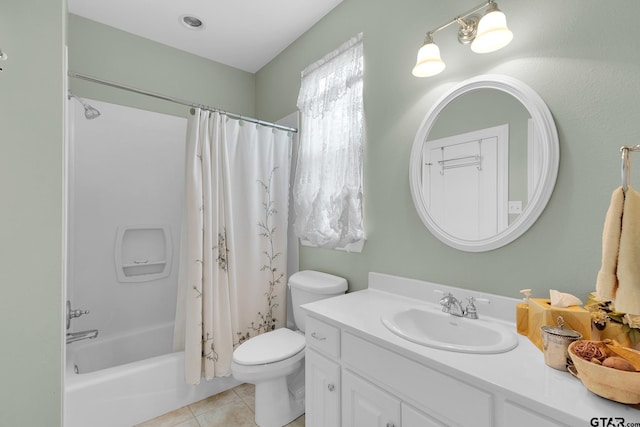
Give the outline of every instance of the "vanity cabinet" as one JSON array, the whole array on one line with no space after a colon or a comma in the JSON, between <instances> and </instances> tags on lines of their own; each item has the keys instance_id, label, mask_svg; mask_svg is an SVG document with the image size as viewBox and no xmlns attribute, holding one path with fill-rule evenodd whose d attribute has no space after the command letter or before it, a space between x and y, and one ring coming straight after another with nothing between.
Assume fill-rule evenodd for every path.
<instances>
[{"instance_id":1,"label":"vanity cabinet","mask_svg":"<svg viewBox=\"0 0 640 427\"><path fill-rule=\"evenodd\" d=\"M503 396L490 392L390 350L349 331L312 317L307 317L306 378L306 427L432 427L463 426L486 427L503 426L560 427L566 425L551 418L550 414L541 414Z\"/></svg>"},{"instance_id":2,"label":"vanity cabinet","mask_svg":"<svg viewBox=\"0 0 640 427\"><path fill-rule=\"evenodd\" d=\"M404 412L410 413L410 419L423 421L428 416L430 425L453 425L483 427L493 427L493 398L492 394L465 383L373 343L347 331L342 332L342 351L341 358L343 369L351 370L390 393L407 408ZM411 425L402 418L402 426ZM460 402L464 402L464 410L460 411ZM420 417L421 411L426 416ZM419 407L420 411L412 409Z\"/></svg>"},{"instance_id":3,"label":"vanity cabinet","mask_svg":"<svg viewBox=\"0 0 640 427\"><path fill-rule=\"evenodd\" d=\"M338 361L340 353L340 329L311 317L307 317L305 334L307 346L305 352L305 422L307 427L339 427L341 422L341 367Z\"/></svg>"},{"instance_id":4,"label":"vanity cabinet","mask_svg":"<svg viewBox=\"0 0 640 427\"><path fill-rule=\"evenodd\" d=\"M340 364L330 360L311 348L307 348L305 355L305 382L306 386L305 395L305 418L307 427L335 427L340 425L340 393L341 387Z\"/></svg>"},{"instance_id":5,"label":"vanity cabinet","mask_svg":"<svg viewBox=\"0 0 640 427\"><path fill-rule=\"evenodd\" d=\"M504 425L517 425L520 427L566 427L566 424L558 422L542 414L537 413L510 401L505 401L503 414L504 416Z\"/></svg>"},{"instance_id":6,"label":"vanity cabinet","mask_svg":"<svg viewBox=\"0 0 640 427\"><path fill-rule=\"evenodd\" d=\"M306 340L306 373L305 419L307 427L440 427L450 425L471 425L483 427L491 427L491 398L490 394L464 384L343 330L313 317L307 317ZM459 411L459 401L464 401L468 410ZM439 415L439 411L452 417Z\"/></svg>"},{"instance_id":7,"label":"vanity cabinet","mask_svg":"<svg viewBox=\"0 0 640 427\"><path fill-rule=\"evenodd\" d=\"M342 391L342 400L343 404L342 417L342 427L401 427L401 401L397 398L372 384L346 369L343 374Z\"/></svg>"},{"instance_id":8,"label":"vanity cabinet","mask_svg":"<svg viewBox=\"0 0 640 427\"><path fill-rule=\"evenodd\" d=\"M515 329L511 320L518 300L495 295L476 293L438 284L370 272L368 289L310 303L302 306L306 313L307 368L306 379L307 427L360 427L561 427L586 426L603 419L623 419L627 425L640 425L640 414L633 407L604 399L592 393L577 379L567 372L558 371L545 365L542 352L525 337L518 336L518 345L510 351L493 354L471 354L445 351L418 345L393 334L380 319L390 313L399 313L427 305L436 307L443 292L488 299L480 315Z\"/></svg>"}]
</instances>

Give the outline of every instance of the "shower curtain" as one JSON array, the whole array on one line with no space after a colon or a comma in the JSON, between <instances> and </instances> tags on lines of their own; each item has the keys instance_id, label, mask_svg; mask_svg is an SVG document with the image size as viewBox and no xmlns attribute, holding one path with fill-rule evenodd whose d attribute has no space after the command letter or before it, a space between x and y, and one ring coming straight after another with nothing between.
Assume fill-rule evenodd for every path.
<instances>
[{"instance_id":1,"label":"shower curtain","mask_svg":"<svg viewBox=\"0 0 640 427\"><path fill-rule=\"evenodd\" d=\"M206 379L231 375L232 350L250 337L284 326L285 322L286 259L291 135L287 132L230 118L221 113L195 109L195 114L188 119L185 210L181 244L181 254L174 348L185 351L187 384L198 384L202 376Z\"/></svg>"}]
</instances>

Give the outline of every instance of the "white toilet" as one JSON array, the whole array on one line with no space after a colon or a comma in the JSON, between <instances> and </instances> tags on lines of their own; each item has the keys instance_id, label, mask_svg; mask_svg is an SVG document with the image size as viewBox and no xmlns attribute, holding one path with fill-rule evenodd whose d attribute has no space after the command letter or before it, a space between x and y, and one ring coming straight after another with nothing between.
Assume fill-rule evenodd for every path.
<instances>
[{"instance_id":1,"label":"white toilet","mask_svg":"<svg viewBox=\"0 0 640 427\"><path fill-rule=\"evenodd\" d=\"M231 368L233 377L239 381L255 384L255 422L261 427L282 427L297 418L304 413L304 383L305 315L300 306L307 303L343 294L347 289L347 281L343 278L315 271L306 270L294 274L289 278L294 318L298 331L283 328L268 332L249 339L235 349Z\"/></svg>"}]
</instances>

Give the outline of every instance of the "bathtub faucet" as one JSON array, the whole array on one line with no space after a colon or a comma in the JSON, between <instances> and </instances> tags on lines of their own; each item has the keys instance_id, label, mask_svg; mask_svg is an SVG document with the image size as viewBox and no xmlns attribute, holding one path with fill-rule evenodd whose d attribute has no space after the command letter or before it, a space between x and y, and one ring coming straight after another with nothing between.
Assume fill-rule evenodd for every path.
<instances>
[{"instance_id":1,"label":"bathtub faucet","mask_svg":"<svg viewBox=\"0 0 640 427\"><path fill-rule=\"evenodd\" d=\"M68 344L73 342L82 340L87 339L93 339L97 337L99 332L97 329L83 331L70 333L66 333L66 343Z\"/></svg>"},{"instance_id":2,"label":"bathtub faucet","mask_svg":"<svg viewBox=\"0 0 640 427\"><path fill-rule=\"evenodd\" d=\"M71 309L71 302L67 299L66 306L66 327L67 331L70 327L70 325L71 319L79 317L86 314L90 314L88 310L84 310L76 309L75 310Z\"/></svg>"}]
</instances>

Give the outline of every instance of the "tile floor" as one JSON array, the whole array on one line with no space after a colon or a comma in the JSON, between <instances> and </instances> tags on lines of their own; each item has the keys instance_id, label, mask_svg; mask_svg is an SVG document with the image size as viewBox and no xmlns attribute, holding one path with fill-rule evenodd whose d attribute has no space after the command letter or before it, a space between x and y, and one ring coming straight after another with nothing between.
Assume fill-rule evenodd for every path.
<instances>
[{"instance_id":1,"label":"tile floor","mask_svg":"<svg viewBox=\"0 0 640 427\"><path fill-rule=\"evenodd\" d=\"M139 424L133 427L256 427L254 420L254 384L243 384L230 390L208 398ZM305 427L304 414L302 416L285 427Z\"/></svg>"}]
</instances>

